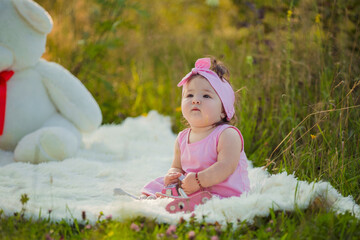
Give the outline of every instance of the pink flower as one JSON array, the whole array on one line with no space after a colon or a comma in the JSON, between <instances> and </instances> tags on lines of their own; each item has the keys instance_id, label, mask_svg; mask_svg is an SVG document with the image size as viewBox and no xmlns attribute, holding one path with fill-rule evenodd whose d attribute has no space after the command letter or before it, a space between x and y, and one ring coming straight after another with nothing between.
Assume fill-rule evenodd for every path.
<instances>
[{"instance_id":1,"label":"pink flower","mask_svg":"<svg viewBox=\"0 0 360 240\"><path fill-rule=\"evenodd\" d=\"M47 239L45 240L53 240L53 238L49 235L51 234L46 234L45 238Z\"/></svg>"},{"instance_id":2,"label":"pink flower","mask_svg":"<svg viewBox=\"0 0 360 240\"><path fill-rule=\"evenodd\" d=\"M194 231L190 231L189 233L188 231L188 238L192 240L193 239L195 239L196 233Z\"/></svg>"},{"instance_id":3,"label":"pink flower","mask_svg":"<svg viewBox=\"0 0 360 240\"><path fill-rule=\"evenodd\" d=\"M85 229L91 229L93 227L89 224L88 223L85 227Z\"/></svg>"},{"instance_id":4,"label":"pink flower","mask_svg":"<svg viewBox=\"0 0 360 240\"><path fill-rule=\"evenodd\" d=\"M168 236L171 235L176 232L176 225L170 225L167 230L166 233Z\"/></svg>"},{"instance_id":5,"label":"pink flower","mask_svg":"<svg viewBox=\"0 0 360 240\"><path fill-rule=\"evenodd\" d=\"M211 237L211 240L219 240L218 236L215 235Z\"/></svg>"},{"instance_id":6,"label":"pink flower","mask_svg":"<svg viewBox=\"0 0 360 240\"><path fill-rule=\"evenodd\" d=\"M161 239L165 236L164 235L163 233L158 233L156 237L158 238L156 239Z\"/></svg>"},{"instance_id":7,"label":"pink flower","mask_svg":"<svg viewBox=\"0 0 360 240\"><path fill-rule=\"evenodd\" d=\"M112 215L111 214L106 217L107 220L111 220L112 219Z\"/></svg>"},{"instance_id":8,"label":"pink flower","mask_svg":"<svg viewBox=\"0 0 360 240\"><path fill-rule=\"evenodd\" d=\"M133 231L139 232L140 231L140 227L135 223L132 223L130 227L130 229L135 230Z\"/></svg>"}]
</instances>

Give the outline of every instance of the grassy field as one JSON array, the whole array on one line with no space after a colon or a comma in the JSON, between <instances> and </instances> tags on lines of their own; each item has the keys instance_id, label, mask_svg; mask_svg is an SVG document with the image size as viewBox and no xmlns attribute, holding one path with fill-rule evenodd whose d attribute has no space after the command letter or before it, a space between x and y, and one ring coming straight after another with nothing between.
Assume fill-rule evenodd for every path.
<instances>
[{"instance_id":1,"label":"grassy field","mask_svg":"<svg viewBox=\"0 0 360 240\"><path fill-rule=\"evenodd\" d=\"M194 0L164 1L89 0L65 1L35 0L48 10L54 21L54 28L48 37L46 59L60 63L80 79L94 96L102 109L105 123L120 123L126 118L144 114L153 109L172 118L174 133L179 132L183 127L180 106L181 91L175 85L192 67L196 59L210 54L220 59L230 68L232 84L237 91L237 127L242 131L245 141L245 151L255 166L266 166L271 173L286 171L295 174L299 179L309 181L327 180L344 196L350 195L360 204L360 37L360 3L354 0L324 1L299 0L295 1L257 1L248 2L237 0ZM96 239L100 238L169 239L177 237L181 239L193 238L189 232L194 231L196 239L208 239L216 236L220 239L257 238L266 239L271 237L288 239L321 238L339 239L360 238L360 222L348 214L336 216L319 203L306 210L289 213L283 212L274 212L268 218L257 218L253 224L242 223L240 227L223 226L189 223L179 223L171 234L168 226L155 224L152 219L130 219L125 223L102 218L94 225L87 224L86 219L80 223L67 224L63 222L53 223L47 220L26 220L21 217L21 211L15 216L1 216L0 235L4 238L55 238Z\"/></svg>"},{"instance_id":2,"label":"grassy field","mask_svg":"<svg viewBox=\"0 0 360 240\"><path fill-rule=\"evenodd\" d=\"M250 224L244 222L235 227L229 224L225 226L217 224L198 223L194 221L196 217L195 215L189 222L179 220L177 225L157 224L151 219L142 218L132 219L122 222L115 221L110 218L105 218L100 215L98 221L94 224L89 224L85 218L82 222L75 221L69 224L67 221L53 222L47 219L38 220L24 219L20 212L10 217L5 217L0 215L0 227L1 239L111 239L223 239L331 239L360 239L360 221L349 214L339 215L335 215L331 212L327 212L320 206L313 206L305 211L285 212L276 212L272 211L269 217L258 217L254 219L254 223Z\"/></svg>"}]
</instances>

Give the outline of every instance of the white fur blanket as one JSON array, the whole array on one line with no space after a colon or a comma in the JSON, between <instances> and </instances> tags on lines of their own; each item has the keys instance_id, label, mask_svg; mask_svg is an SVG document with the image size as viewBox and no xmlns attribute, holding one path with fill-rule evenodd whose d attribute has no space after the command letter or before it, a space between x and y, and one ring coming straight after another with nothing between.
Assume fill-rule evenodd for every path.
<instances>
[{"instance_id":1,"label":"white fur blanket","mask_svg":"<svg viewBox=\"0 0 360 240\"><path fill-rule=\"evenodd\" d=\"M21 195L26 193L30 199L26 205L26 216L41 217L50 217L54 220L66 219L71 222L75 217L81 221L83 210L91 222L96 221L101 211L105 217L111 214L113 218L121 220L138 216L144 216L155 219L159 222L176 223L182 217L187 220L191 214L168 214L165 209L168 199L146 200L137 200L124 196L114 196L113 189L120 187L135 195L139 195L140 190L144 184L153 179L166 173L172 161L173 147L176 135L171 132L170 119L152 111L146 117L128 118L120 125L104 125L91 135L84 136L84 149L80 151L76 157L59 162L52 162L36 165L12 162L12 153L0 151L0 208L9 215L21 210L22 206L20 200ZM224 199L213 199L195 209L195 214L199 216L206 215L206 221L223 223L230 222L235 223L239 220L246 220L251 222L255 216L268 216L271 209L278 210L291 211L296 208L305 209L316 199L320 198L337 213L349 211L360 219L360 209L351 196L343 197L327 182L308 183L303 181L299 181L292 175L285 173L271 175L260 168L253 168L249 166L249 172L251 191L246 195Z\"/></svg>"}]
</instances>

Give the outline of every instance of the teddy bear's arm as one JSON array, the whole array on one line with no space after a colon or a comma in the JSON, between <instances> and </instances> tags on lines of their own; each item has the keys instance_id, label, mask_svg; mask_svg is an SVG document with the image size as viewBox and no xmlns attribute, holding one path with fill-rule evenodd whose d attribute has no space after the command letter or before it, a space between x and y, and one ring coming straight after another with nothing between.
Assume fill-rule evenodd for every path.
<instances>
[{"instance_id":1,"label":"teddy bear's arm","mask_svg":"<svg viewBox=\"0 0 360 240\"><path fill-rule=\"evenodd\" d=\"M14 59L13 53L9 49L5 47L0 45L0 72L4 70L10 70L12 69L8 69L12 66Z\"/></svg>"},{"instance_id":2,"label":"teddy bear's arm","mask_svg":"<svg viewBox=\"0 0 360 240\"><path fill-rule=\"evenodd\" d=\"M101 111L97 103L90 93L80 81L67 70L60 65L52 62L48 62L42 59L36 64L36 68L43 78L43 82L51 99L59 112L69 120L82 131L93 131L102 123L102 116Z\"/></svg>"}]
</instances>

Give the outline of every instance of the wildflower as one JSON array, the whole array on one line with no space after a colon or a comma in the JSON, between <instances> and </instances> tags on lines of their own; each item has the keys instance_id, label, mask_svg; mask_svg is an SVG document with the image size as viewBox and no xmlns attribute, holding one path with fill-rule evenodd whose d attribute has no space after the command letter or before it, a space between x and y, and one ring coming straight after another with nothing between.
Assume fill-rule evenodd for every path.
<instances>
[{"instance_id":1,"label":"wildflower","mask_svg":"<svg viewBox=\"0 0 360 240\"><path fill-rule=\"evenodd\" d=\"M176 225L170 225L167 230L166 233L166 235L170 236L171 235L176 232Z\"/></svg>"},{"instance_id":2,"label":"wildflower","mask_svg":"<svg viewBox=\"0 0 360 240\"><path fill-rule=\"evenodd\" d=\"M216 235L215 235L211 237L211 240L219 240L219 237Z\"/></svg>"},{"instance_id":3,"label":"wildflower","mask_svg":"<svg viewBox=\"0 0 360 240\"><path fill-rule=\"evenodd\" d=\"M293 13L292 10L288 10L287 13L287 19L289 22Z\"/></svg>"},{"instance_id":4,"label":"wildflower","mask_svg":"<svg viewBox=\"0 0 360 240\"><path fill-rule=\"evenodd\" d=\"M194 231L190 231L189 233L188 231L188 238L192 240L193 239L195 239L196 233Z\"/></svg>"},{"instance_id":5,"label":"wildflower","mask_svg":"<svg viewBox=\"0 0 360 240\"><path fill-rule=\"evenodd\" d=\"M316 137L316 135L311 134L311 139L315 139Z\"/></svg>"},{"instance_id":6,"label":"wildflower","mask_svg":"<svg viewBox=\"0 0 360 240\"><path fill-rule=\"evenodd\" d=\"M135 223L132 223L130 227L130 229L136 232L139 232L140 231L140 227Z\"/></svg>"},{"instance_id":7,"label":"wildflower","mask_svg":"<svg viewBox=\"0 0 360 240\"><path fill-rule=\"evenodd\" d=\"M163 239L164 237L164 233L158 233L156 237L158 238L156 239Z\"/></svg>"},{"instance_id":8,"label":"wildflower","mask_svg":"<svg viewBox=\"0 0 360 240\"><path fill-rule=\"evenodd\" d=\"M88 223L85 227L85 229L89 229L88 230L92 228L93 227L89 224Z\"/></svg>"},{"instance_id":9,"label":"wildflower","mask_svg":"<svg viewBox=\"0 0 360 240\"><path fill-rule=\"evenodd\" d=\"M181 112L181 106L180 106L176 108L175 111L177 112Z\"/></svg>"},{"instance_id":10,"label":"wildflower","mask_svg":"<svg viewBox=\"0 0 360 240\"><path fill-rule=\"evenodd\" d=\"M147 117L148 114L146 113L142 113L141 116L146 117Z\"/></svg>"},{"instance_id":11,"label":"wildflower","mask_svg":"<svg viewBox=\"0 0 360 240\"><path fill-rule=\"evenodd\" d=\"M271 232L272 231L271 227L268 227L266 230L266 232Z\"/></svg>"},{"instance_id":12,"label":"wildflower","mask_svg":"<svg viewBox=\"0 0 360 240\"><path fill-rule=\"evenodd\" d=\"M318 25L320 23L321 19L321 15L319 14L318 13L315 17L315 21Z\"/></svg>"},{"instance_id":13,"label":"wildflower","mask_svg":"<svg viewBox=\"0 0 360 240\"><path fill-rule=\"evenodd\" d=\"M45 239L48 240L53 240L53 238L48 234L46 234Z\"/></svg>"},{"instance_id":14,"label":"wildflower","mask_svg":"<svg viewBox=\"0 0 360 240\"><path fill-rule=\"evenodd\" d=\"M107 220L112 220L112 215L111 214L107 216L106 219Z\"/></svg>"}]
</instances>

